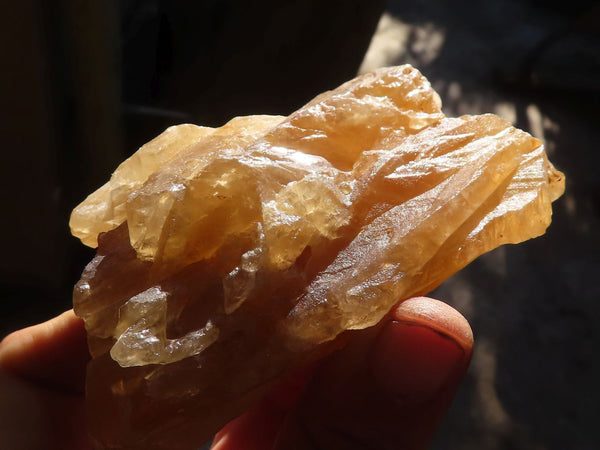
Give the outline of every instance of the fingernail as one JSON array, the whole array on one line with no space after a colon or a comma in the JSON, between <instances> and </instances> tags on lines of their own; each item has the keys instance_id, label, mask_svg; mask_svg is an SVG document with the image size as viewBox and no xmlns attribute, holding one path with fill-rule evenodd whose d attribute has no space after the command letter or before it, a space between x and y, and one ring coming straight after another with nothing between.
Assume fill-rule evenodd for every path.
<instances>
[{"instance_id":1,"label":"fingernail","mask_svg":"<svg viewBox=\"0 0 600 450\"><path fill-rule=\"evenodd\" d=\"M466 369L465 356L465 350L456 340L440 332L422 324L400 321L391 321L385 325L375 342L371 355L371 365L372 375L376 384L385 394L394 396L397 401L409 403L420 403L426 401L440 391L460 372Z\"/></svg>"}]
</instances>

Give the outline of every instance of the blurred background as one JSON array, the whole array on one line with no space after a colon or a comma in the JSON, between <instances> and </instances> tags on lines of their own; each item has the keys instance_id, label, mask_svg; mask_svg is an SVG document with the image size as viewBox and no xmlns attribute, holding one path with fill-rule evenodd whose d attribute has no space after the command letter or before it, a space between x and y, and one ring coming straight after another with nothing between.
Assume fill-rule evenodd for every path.
<instances>
[{"instance_id":1,"label":"blurred background","mask_svg":"<svg viewBox=\"0 0 600 450\"><path fill-rule=\"evenodd\" d=\"M233 116L256 113L288 114L322 91L333 88L359 73L378 67L409 62L422 71L441 95L447 116L494 112L545 141L550 158L567 176L567 192L554 206L554 222L545 236L518 246L507 246L483 256L435 291L433 295L452 304L470 320L477 340L472 365L451 411L431 447L435 449L598 449L600 409L598 347L600 343L600 150L600 1L576 0L560 3L532 0L463 1L421 0L274 1L214 0L195 1L127 0L105 2L32 0L5 4L0 30L3 67L0 76L2 164L1 214L0 339L10 331L45 320L70 307L72 286L94 253L69 235L68 220L71 209L107 180L118 163L171 124L188 122L217 127Z\"/></svg>"}]
</instances>

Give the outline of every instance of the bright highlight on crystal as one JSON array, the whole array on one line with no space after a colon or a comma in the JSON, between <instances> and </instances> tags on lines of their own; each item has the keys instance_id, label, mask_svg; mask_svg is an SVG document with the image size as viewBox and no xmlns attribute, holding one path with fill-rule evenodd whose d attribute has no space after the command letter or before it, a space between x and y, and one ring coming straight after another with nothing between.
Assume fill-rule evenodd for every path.
<instances>
[{"instance_id":1,"label":"bright highlight on crystal","mask_svg":"<svg viewBox=\"0 0 600 450\"><path fill-rule=\"evenodd\" d=\"M289 117L269 116L238 117L217 129L182 124L168 129L119 166L109 181L74 210L70 223L74 235L99 250L74 290L74 311L85 320L93 360L88 367L87 390L91 432L98 445L111 448L195 448L255 398L270 380L328 352L340 332L374 326L399 300L426 293L481 254L505 243L517 243L543 234L551 219L551 203L564 191L564 176L548 162L541 142L494 115L445 118L439 98L425 78L409 65L370 72L319 96Z\"/></svg>"}]
</instances>

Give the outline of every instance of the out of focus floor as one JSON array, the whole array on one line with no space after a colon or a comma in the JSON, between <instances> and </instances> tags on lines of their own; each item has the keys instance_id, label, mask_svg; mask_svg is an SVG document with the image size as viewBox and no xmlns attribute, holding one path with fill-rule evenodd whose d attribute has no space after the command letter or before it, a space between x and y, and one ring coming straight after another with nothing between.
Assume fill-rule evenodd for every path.
<instances>
[{"instance_id":1,"label":"out of focus floor","mask_svg":"<svg viewBox=\"0 0 600 450\"><path fill-rule=\"evenodd\" d=\"M471 1L455 2L433 1L390 1L360 70L408 62L422 70L440 94L447 116L494 112L544 140L552 162L567 175L567 192L554 206L554 222L545 236L517 246L505 246L482 257L437 289L433 295L454 305L470 320L476 339L472 365L458 397L435 440L432 449L596 449L600 443L597 423L600 418L600 370L598 352L600 341L600 139L600 8L576 3L563 10L551 9L543 3L504 0L491 2Z\"/></svg>"}]
</instances>

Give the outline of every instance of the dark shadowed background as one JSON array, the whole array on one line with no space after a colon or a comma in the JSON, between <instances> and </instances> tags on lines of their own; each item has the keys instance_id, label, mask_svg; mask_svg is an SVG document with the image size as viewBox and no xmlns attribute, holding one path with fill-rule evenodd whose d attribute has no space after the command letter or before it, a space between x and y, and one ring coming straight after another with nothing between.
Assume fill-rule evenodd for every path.
<instances>
[{"instance_id":1,"label":"dark shadowed background","mask_svg":"<svg viewBox=\"0 0 600 450\"><path fill-rule=\"evenodd\" d=\"M441 95L447 115L494 112L544 140L551 160L567 175L567 192L554 206L554 222L545 236L518 246L505 246L482 257L440 287L433 295L454 305L470 320L476 337L473 363L451 411L431 448L438 449L598 449L600 409L598 347L600 343L600 150L600 4L594 1L574 0L557 5L539 0L457 1L427 0L265 1L221 0L190 1L128 0L105 2L31 0L6 4L1 20L2 184L0 299L0 338L12 330L41 321L70 307L72 286L93 253L68 234L69 211L108 178L118 163L169 125L185 122L216 126L236 115L259 113L289 114L321 91L332 88L357 74L380 66L411 63L422 71Z\"/></svg>"}]
</instances>

